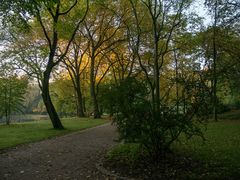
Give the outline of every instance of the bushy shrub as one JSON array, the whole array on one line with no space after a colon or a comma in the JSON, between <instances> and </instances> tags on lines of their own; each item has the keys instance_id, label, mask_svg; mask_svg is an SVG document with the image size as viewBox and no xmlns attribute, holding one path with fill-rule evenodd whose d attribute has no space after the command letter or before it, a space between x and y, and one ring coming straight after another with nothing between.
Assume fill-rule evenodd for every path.
<instances>
[{"instance_id":1,"label":"bushy shrub","mask_svg":"<svg viewBox=\"0 0 240 180\"><path fill-rule=\"evenodd\" d=\"M137 164L137 163L144 155L144 149L139 145L141 144L131 143L128 143L124 144L120 144L111 149L107 154L107 159L111 161L119 161L124 163L125 164L129 165L131 167Z\"/></svg>"},{"instance_id":2,"label":"bushy shrub","mask_svg":"<svg viewBox=\"0 0 240 180\"><path fill-rule=\"evenodd\" d=\"M113 116L113 119L116 124L122 140L129 143L138 143L144 147L153 158L163 157L166 153L170 151L170 147L173 142L177 140L180 134L183 133L190 137L194 135L202 136L201 128L199 126L203 117L206 106L204 102L207 98L202 95L203 91L202 89L197 91L195 87L194 91L184 100L188 103L183 111L176 111L176 104L165 103L161 102L160 112L157 114L153 111L149 90L145 83L141 82L134 78L128 78L117 85L113 85L105 89L105 93L106 95L104 99L105 108L109 110Z\"/></svg>"}]
</instances>

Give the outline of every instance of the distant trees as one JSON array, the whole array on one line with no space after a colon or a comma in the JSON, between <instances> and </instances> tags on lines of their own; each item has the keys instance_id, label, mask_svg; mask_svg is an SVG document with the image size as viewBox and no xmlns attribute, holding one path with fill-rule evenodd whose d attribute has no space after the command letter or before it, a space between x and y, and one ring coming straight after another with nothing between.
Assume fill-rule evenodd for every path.
<instances>
[{"instance_id":1,"label":"distant trees","mask_svg":"<svg viewBox=\"0 0 240 180\"><path fill-rule=\"evenodd\" d=\"M77 116L79 117L83 117L85 116L84 109L84 98L82 90L83 81L83 74L87 72L85 71L88 67L89 62L89 58L85 55L89 47L89 43L88 42L83 40L85 38L80 36L75 37L75 39L72 44L70 48L70 50L66 56L63 62L72 82L72 84L74 88L76 96L76 102L77 108L76 106L77 112Z\"/></svg>"},{"instance_id":2,"label":"distant trees","mask_svg":"<svg viewBox=\"0 0 240 180\"><path fill-rule=\"evenodd\" d=\"M78 105L76 92L73 86L72 82L70 78L66 76L66 77L59 75L55 80L54 82L50 84L50 92L54 106L55 106L57 111L59 115L64 116L78 115L77 112Z\"/></svg>"},{"instance_id":3,"label":"distant trees","mask_svg":"<svg viewBox=\"0 0 240 180\"><path fill-rule=\"evenodd\" d=\"M94 118L99 118L101 115L99 108L99 105L97 97L99 84L103 79L114 62L111 62L109 57L113 49L115 49L123 40L123 35L121 31L122 27L122 17L116 17L114 13L114 9L109 8L117 8L105 2L101 2L95 1L97 2L92 2L89 13L91 14L91 16L87 16L83 24L82 31L82 36L84 36L89 44L89 48L87 50L90 62L89 63L89 68L90 92L92 100L93 108L93 112Z\"/></svg>"},{"instance_id":4,"label":"distant trees","mask_svg":"<svg viewBox=\"0 0 240 180\"><path fill-rule=\"evenodd\" d=\"M37 84L32 82L28 84L28 89L27 87L26 93L24 97L25 101L24 99L24 104L25 108L24 113L28 114L35 113L39 113L41 112L37 110L37 108L39 104L42 99L41 98L41 92Z\"/></svg>"},{"instance_id":5,"label":"distant trees","mask_svg":"<svg viewBox=\"0 0 240 180\"><path fill-rule=\"evenodd\" d=\"M209 64L209 71L211 71L212 98L213 114L213 118L217 121L218 106L220 102L219 99L218 94L221 93L220 90L225 88L220 87L224 84L225 78L228 76L228 79L232 79L227 75L233 76L230 72L234 72L237 73L237 71L232 69L237 67L239 63L237 62L239 58L233 55L239 52L238 44L239 38L239 27L240 11L239 9L240 5L238 1L232 0L228 1L228 0L219 1L221 0L206 0L205 5L207 6L212 18L212 23L210 27L203 33L205 37L205 57Z\"/></svg>"},{"instance_id":6,"label":"distant trees","mask_svg":"<svg viewBox=\"0 0 240 180\"><path fill-rule=\"evenodd\" d=\"M6 119L6 124L8 125L10 124L11 116L12 114L22 112L24 109L24 105L23 107L24 101L24 96L26 93L28 82L27 78L25 77L10 76L0 77L0 112L2 117L3 115Z\"/></svg>"}]
</instances>

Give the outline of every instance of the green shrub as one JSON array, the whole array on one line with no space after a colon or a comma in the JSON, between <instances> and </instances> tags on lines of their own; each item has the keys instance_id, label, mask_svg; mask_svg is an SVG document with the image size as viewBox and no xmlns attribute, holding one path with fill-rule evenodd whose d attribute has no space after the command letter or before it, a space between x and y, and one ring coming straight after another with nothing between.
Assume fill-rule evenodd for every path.
<instances>
[{"instance_id":1,"label":"green shrub","mask_svg":"<svg viewBox=\"0 0 240 180\"><path fill-rule=\"evenodd\" d=\"M127 78L118 85L113 85L106 89L106 95L104 99L105 108L113 115L113 119L117 126L120 135L120 139L128 143L138 143L145 148L153 159L160 158L170 151L170 147L173 142L177 140L180 134L183 133L190 137L194 135L202 136L201 128L198 126L207 115L205 103L206 98L204 89L197 89L198 87L194 86L194 83L188 85L188 98L184 101L188 103L183 113L176 109L175 106L170 103L162 101L160 111L156 114L152 107L151 97L149 89L144 83L134 78Z\"/></svg>"},{"instance_id":2,"label":"green shrub","mask_svg":"<svg viewBox=\"0 0 240 180\"><path fill-rule=\"evenodd\" d=\"M112 161L123 162L123 163L128 165L131 167L133 167L141 158L145 152L144 151L140 144L131 143L127 143L125 144L120 144L111 149L108 153L106 157L108 160Z\"/></svg>"}]
</instances>

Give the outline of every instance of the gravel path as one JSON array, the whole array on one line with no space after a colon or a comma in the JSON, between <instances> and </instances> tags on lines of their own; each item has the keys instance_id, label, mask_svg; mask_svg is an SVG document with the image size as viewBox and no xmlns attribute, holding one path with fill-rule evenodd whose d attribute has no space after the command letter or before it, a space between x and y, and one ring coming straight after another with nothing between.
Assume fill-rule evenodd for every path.
<instances>
[{"instance_id":1,"label":"gravel path","mask_svg":"<svg viewBox=\"0 0 240 180\"><path fill-rule=\"evenodd\" d=\"M0 154L0 179L19 180L34 180L41 179L46 180L50 179L63 180L67 179L74 180L83 180L87 179L100 180L111 179L102 174L96 169L95 165L98 160L106 151L108 149L116 143L113 141L117 136L115 128L108 123L94 128L47 140L27 145L20 146L14 149L8 150L7 152Z\"/></svg>"}]
</instances>

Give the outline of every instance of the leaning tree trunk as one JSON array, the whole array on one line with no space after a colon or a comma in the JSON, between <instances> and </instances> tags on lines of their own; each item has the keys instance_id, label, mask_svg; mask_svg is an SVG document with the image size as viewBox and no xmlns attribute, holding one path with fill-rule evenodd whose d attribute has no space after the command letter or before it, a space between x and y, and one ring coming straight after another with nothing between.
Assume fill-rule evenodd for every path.
<instances>
[{"instance_id":1,"label":"leaning tree trunk","mask_svg":"<svg viewBox=\"0 0 240 180\"><path fill-rule=\"evenodd\" d=\"M54 128L55 129L64 129L63 125L62 124L56 111L51 99L49 91L49 82L51 70L48 68L44 73L44 77L42 85L42 95L43 101L45 105L47 111L51 121Z\"/></svg>"}]
</instances>

